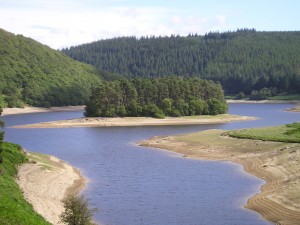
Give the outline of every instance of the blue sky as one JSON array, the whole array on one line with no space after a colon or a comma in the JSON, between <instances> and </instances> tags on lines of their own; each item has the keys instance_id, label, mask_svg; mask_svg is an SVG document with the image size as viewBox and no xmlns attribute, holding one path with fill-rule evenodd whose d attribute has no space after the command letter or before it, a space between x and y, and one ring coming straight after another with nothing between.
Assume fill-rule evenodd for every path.
<instances>
[{"instance_id":1,"label":"blue sky","mask_svg":"<svg viewBox=\"0 0 300 225\"><path fill-rule=\"evenodd\" d=\"M162 36L174 34L185 35L192 33L204 34L211 31L233 31L239 28L254 28L259 31L300 31L300 0L294 0L222 0L159 0L144 1L130 0L10 0L0 0L0 28L18 34L23 34L51 47L57 49L108 38L123 36L144 36L149 35Z\"/></svg>"}]
</instances>

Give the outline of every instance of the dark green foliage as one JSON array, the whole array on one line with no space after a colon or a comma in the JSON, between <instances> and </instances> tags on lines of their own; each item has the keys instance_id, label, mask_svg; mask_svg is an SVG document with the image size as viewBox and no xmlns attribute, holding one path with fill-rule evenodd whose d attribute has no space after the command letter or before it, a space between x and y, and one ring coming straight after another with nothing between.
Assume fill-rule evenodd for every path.
<instances>
[{"instance_id":1,"label":"dark green foliage","mask_svg":"<svg viewBox=\"0 0 300 225\"><path fill-rule=\"evenodd\" d=\"M63 200L64 208L65 208L64 212L60 215L61 220L64 224L71 225L93 225L92 218L93 212L97 211L95 210L97 209L90 209L88 206L88 201L82 196L68 196L67 198Z\"/></svg>"},{"instance_id":2,"label":"dark green foliage","mask_svg":"<svg viewBox=\"0 0 300 225\"><path fill-rule=\"evenodd\" d=\"M235 99L240 100L240 99L244 99L245 97L245 96L244 92L239 92Z\"/></svg>"},{"instance_id":3,"label":"dark green foliage","mask_svg":"<svg viewBox=\"0 0 300 225\"><path fill-rule=\"evenodd\" d=\"M272 96L272 92L271 90L267 88L264 88L259 91L255 90L252 91L249 99L252 100L263 100L267 99Z\"/></svg>"},{"instance_id":4,"label":"dark green foliage","mask_svg":"<svg viewBox=\"0 0 300 225\"><path fill-rule=\"evenodd\" d=\"M89 101L86 103L85 115L91 117L142 116L147 116L157 118L163 118L166 116L171 116L175 117L182 116L208 114L216 115L227 112L227 105L224 100L223 90L220 84L212 81L202 80L198 78L188 78L168 77L166 78L146 79L140 78L127 80L123 79L111 82L103 82L93 91Z\"/></svg>"},{"instance_id":5,"label":"dark green foliage","mask_svg":"<svg viewBox=\"0 0 300 225\"><path fill-rule=\"evenodd\" d=\"M299 136L299 140L300 138L300 123L296 123L296 122L292 124L289 124L285 125L289 128L291 128L284 134L288 135L292 135Z\"/></svg>"},{"instance_id":6,"label":"dark green foliage","mask_svg":"<svg viewBox=\"0 0 300 225\"><path fill-rule=\"evenodd\" d=\"M59 51L54 50L31 39L19 35L15 35L0 29L0 101L2 106L4 99L8 107L22 107L25 103L31 105L48 107L52 106L75 105L82 105L88 99L91 89L99 84L101 75L109 78L109 73L102 74L93 67L76 61L71 59Z\"/></svg>"},{"instance_id":7,"label":"dark green foliage","mask_svg":"<svg viewBox=\"0 0 300 225\"><path fill-rule=\"evenodd\" d=\"M7 225L33 225L31 224L40 225L51 225L47 222L42 217L35 212L30 204L25 200L19 187L15 181L15 179L17 172L17 166L27 161L27 160L19 145L12 144L3 142L2 144L3 150L2 154L3 158L3 162L0 165L0 224Z\"/></svg>"},{"instance_id":8,"label":"dark green foliage","mask_svg":"<svg viewBox=\"0 0 300 225\"><path fill-rule=\"evenodd\" d=\"M196 76L221 82L224 89L227 94L237 94L241 92L249 96L253 90L260 90L264 88L271 88L276 87L279 93L300 93L300 32L257 32L254 30L243 29L235 32L215 33L209 33L203 36L193 35L186 37L175 36L167 37L143 37L139 39L134 37L126 37L103 40L62 50L64 53L77 60L88 63L104 70L121 74L127 77L160 77L173 75L189 77Z\"/></svg>"}]
</instances>

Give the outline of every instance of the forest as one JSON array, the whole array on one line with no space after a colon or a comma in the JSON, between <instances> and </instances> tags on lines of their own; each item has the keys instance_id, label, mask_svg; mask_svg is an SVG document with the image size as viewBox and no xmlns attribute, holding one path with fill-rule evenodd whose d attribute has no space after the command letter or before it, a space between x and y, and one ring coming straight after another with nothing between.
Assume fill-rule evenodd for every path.
<instances>
[{"instance_id":1,"label":"forest","mask_svg":"<svg viewBox=\"0 0 300 225\"><path fill-rule=\"evenodd\" d=\"M300 94L300 32L258 32L252 29L243 29L233 32L213 32L202 35L192 34L185 37L178 36L162 37L125 37L103 40L58 51L41 44L34 40L20 35L15 35L4 30L0 29L0 107L21 107L25 104L44 107L74 105L83 105L90 99L91 92L95 93L97 86L103 86L108 81L115 83L123 79L145 78L154 79L146 82L153 83L159 87L159 78L171 77L173 79L178 76L179 82L184 78L194 79L195 77L219 82L227 95L236 95L239 99L249 95L252 100L264 99L277 94ZM161 103L155 105L161 108ZM187 98L180 98L187 102ZM137 89L137 94L142 93ZM164 111L164 115L170 115Z\"/></svg>"},{"instance_id":2,"label":"forest","mask_svg":"<svg viewBox=\"0 0 300 225\"><path fill-rule=\"evenodd\" d=\"M185 37L180 36L162 37L123 37L104 40L99 41L63 49L62 52L74 59L93 65L100 69L111 72L120 74L126 77L132 78L139 77L150 78L171 76L196 77L218 81L221 83L226 94L237 94L241 92L249 96L254 91L259 92L262 90L275 94L288 93L300 93L300 32L259 32L253 29L241 29L233 32L211 32L204 35L191 34Z\"/></svg>"},{"instance_id":3,"label":"forest","mask_svg":"<svg viewBox=\"0 0 300 225\"><path fill-rule=\"evenodd\" d=\"M163 118L167 116L177 117L181 116L202 115L215 115L227 112L227 105L224 100L224 96L222 88L220 84L212 81L204 80L197 78L189 78L167 77L165 78L158 78L148 79L144 78L126 79L121 79L109 82L103 82L95 89L94 89L90 98L86 105L85 111L85 115L89 117L114 117L118 116L123 117L127 116L131 117L136 116L146 116L158 118Z\"/></svg>"},{"instance_id":4,"label":"forest","mask_svg":"<svg viewBox=\"0 0 300 225\"><path fill-rule=\"evenodd\" d=\"M70 105L83 105L91 93L91 89L101 82L100 77L106 73L101 72L92 66L73 60L60 52L52 49L33 40L20 35L15 35L0 29L0 106L5 107L21 107L25 104L44 107Z\"/></svg>"}]
</instances>

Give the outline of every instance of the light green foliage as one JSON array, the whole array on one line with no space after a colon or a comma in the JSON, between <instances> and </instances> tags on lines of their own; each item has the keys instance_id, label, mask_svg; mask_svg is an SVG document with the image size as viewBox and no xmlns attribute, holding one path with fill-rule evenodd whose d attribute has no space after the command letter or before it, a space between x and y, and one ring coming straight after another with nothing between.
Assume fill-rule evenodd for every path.
<instances>
[{"instance_id":1,"label":"light green foliage","mask_svg":"<svg viewBox=\"0 0 300 225\"><path fill-rule=\"evenodd\" d=\"M0 111L2 107L3 108L7 107L7 104L3 95L0 94ZM1 116L1 111L0 114Z\"/></svg>"},{"instance_id":2,"label":"light green foliage","mask_svg":"<svg viewBox=\"0 0 300 225\"><path fill-rule=\"evenodd\" d=\"M190 35L186 37L177 36L165 37L144 37L140 38L130 37L125 37L103 40L62 50L64 53L77 60L88 63L104 70L121 74L127 77L161 77L173 75L179 76L190 77L195 76L221 82L226 94L237 94L241 92L248 96L254 90L260 91L264 88L276 88L279 93L300 93L300 32L258 32L253 29L242 29L235 32L211 32L203 36L197 35Z\"/></svg>"},{"instance_id":3,"label":"light green foliage","mask_svg":"<svg viewBox=\"0 0 300 225\"><path fill-rule=\"evenodd\" d=\"M30 105L47 107L52 106L75 105L83 105L89 96L92 88L100 83L100 72L91 66L76 61L71 59L62 53L39 43L29 38L26 38L21 35L15 35L0 29L0 95L3 94L8 107L22 107L25 103Z\"/></svg>"},{"instance_id":4,"label":"light green foliage","mask_svg":"<svg viewBox=\"0 0 300 225\"><path fill-rule=\"evenodd\" d=\"M213 81L202 80L198 78L188 78L166 77L168 78L144 79L140 78L127 80L123 79L111 82L103 82L93 91L89 101L86 103L85 116L94 117L139 116L147 116L157 118L163 118L166 116L171 116L176 117L180 116L197 115L209 114L214 115L225 113L227 112L227 104L225 103L222 89L219 83L211 82Z\"/></svg>"},{"instance_id":5,"label":"light green foliage","mask_svg":"<svg viewBox=\"0 0 300 225\"><path fill-rule=\"evenodd\" d=\"M290 124L281 126L272 127L260 128L245 129L233 131L226 132L225 134L230 136L233 137L239 138L254 139L266 141L290 142L295 143L300 143L300 123L292 123L294 124Z\"/></svg>"},{"instance_id":6,"label":"light green foliage","mask_svg":"<svg viewBox=\"0 0 300 225\"><path fill-rule=\"evenodd\" d=\"M51 225L35 212L30 204L25 200L19 187L15 181L15 177L17 173L17 166L27 161L26 156L21 152L21 147L17 145L3 142L2 144L3 150L2 154L3 158L3 162L0 165L0 224L6 225L34 225Z\"/></svg>"},{"instance_id":7,"label":"light green foliage","mask_svg":"<svg viewBox=\"0 0 300 225\"><path fill-rule=\"evenodd\" d=\"M64 207L65 209L63 213L60 216L62 222L68 225L93 225L92 218L93 212L97 211L95 210L97 209L90 209L88 205L88 201L82 196L68 196L67 198L63 200Z\"/></svg>"}]
</instances>

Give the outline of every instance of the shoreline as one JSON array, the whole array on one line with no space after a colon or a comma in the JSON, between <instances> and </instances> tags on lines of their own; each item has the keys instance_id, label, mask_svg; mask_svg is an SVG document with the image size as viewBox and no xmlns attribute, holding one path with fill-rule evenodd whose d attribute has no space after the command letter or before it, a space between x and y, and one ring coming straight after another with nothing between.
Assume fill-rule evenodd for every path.
<instances>
[{"instance_id":1,"label":"shoreline","mask_svg":"<svg viewBox=\"0 0 300 225\"><path fill-rule=\"evenodd\" d=\"M38 107L26 106L23 108L3 108L2 116L12 115L21 114L37 113L52 112L60 112L77 111L84 110L85 105L81 106L72 106L56 107L46 108Z\"/></svg>"},{"instance_id":2,"label":"shoreline","mask_svg":"<svg viewBox=\"0 0 300 225\"><path fill-rule=\"evenodd\" d=\"M182 125L188 125L211 124L215 124L233 122L243 121L250 120L256 120L256 117L242 116L226 114L211 116L201 116L179 117L167 117L164 119L159 119L147 117L126 117L122 118L118 117L113 118L97 117L80 118L76 119L55 121L24 125L12 126L12 128L60 128L83 127L119 127L142 126L159 126Z\"/></svg>"},{"instance_id":3,"label":"shoreline","mask_svg":"<svg viewBox=\"0 0 300 225\"><path fill-rule=\"evenodd\" d=\"M29 106L27 105L23 108L3 108L2 116L12 115L21 114L35 113L54 112L59 112L78 111L83 111L85 107L85 105L76 106L72 106L52 107L48 108ZM295 104L295 108L289 109L287 109L287 111L298 112L300 111L299 107L300 103L300 100L261 100L257 101L253 100L236 100L230 99L225 101L228 103L233 104L258 104L256 103L263 104Z\"/></svg>"},{"instance_id":4,"label":"shoreline","mask_svg":"<svg viewBox=\"0 0 300 225\"><path fill-rule=\"evenodd\" d=\"M238 103L253 104L258 104L256 103L263 104L300 104L300 100L239 100L229 99L225 101L228 103L234 104Z\"/></svg>"},{"instance_id":5,"label":"shoreline","mask_svg":"<svg viewBox=\"0 0 300 225\"><path fill-rule=\"evenodd\" d=\"M255 176L259 179L263 179L266 183L260 187L260 192L249 198L245 207L255 211L262 215L265 219L277 224L286 225L291 225L298 224L300 220L300 205L298 192L300 189L300 178L298 178L300 156L296 150L300 150L300 144L273 142L265 142L254 140L238 139L222 136L223 130L209 130L190 134L175 136L156 137L137 143L142 146L164 149L182 154L183 157L205 160L230 161L242 165L245 172Z\"/></svg>"},{"instance_id":6,"label":"shoreline","mask_svg":"<svg viewBox=\"0 0 300 225\"><path fill-rule=\"evenodd\" d=\"M81 175L79 170L75 168L63 161L53 156L36 153L26 152L30 160L29 163L22 164L19 168L16 181L21 189L26 200L33 205L34 210L43 216L48 221L54 225L61 225L59 215L64 211L62 200L69 195L77 195L85 186L86 182L85 178Z\"/></svg>"}]
</instances>

